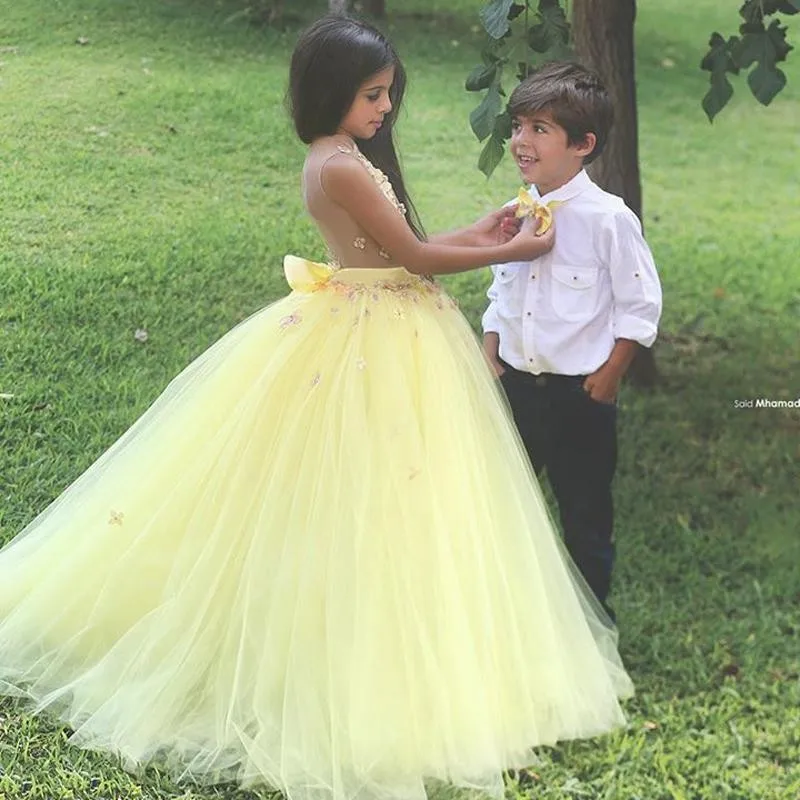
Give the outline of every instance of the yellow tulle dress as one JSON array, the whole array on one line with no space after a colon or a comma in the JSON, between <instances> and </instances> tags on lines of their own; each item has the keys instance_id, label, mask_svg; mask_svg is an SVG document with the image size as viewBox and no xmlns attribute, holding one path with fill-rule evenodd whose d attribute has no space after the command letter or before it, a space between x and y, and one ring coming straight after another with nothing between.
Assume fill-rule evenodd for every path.
<instances>
[{"instance_id":1,"label":"yellow tulle dress","mask_svg":"<svg viewBox=\"0 0 800 800\"><path fill-rule=\"evenodd\" d=\"M441 780L499 794L504 770L529 764L534 746L607 732L625 722L618 700L631 692L612 629L576 573L557 537L505 405L468 324L442 288L399 267L338 269L288 256L285 267L293 292L241 323L186 368L127 433L0 553L0 691L22 697L70 724L74 744L119 755L130 769L153 762L181 778L266 785L298 800L350 800L354 798L424 798L426 786Z\"/></svg>"}]
</instances>

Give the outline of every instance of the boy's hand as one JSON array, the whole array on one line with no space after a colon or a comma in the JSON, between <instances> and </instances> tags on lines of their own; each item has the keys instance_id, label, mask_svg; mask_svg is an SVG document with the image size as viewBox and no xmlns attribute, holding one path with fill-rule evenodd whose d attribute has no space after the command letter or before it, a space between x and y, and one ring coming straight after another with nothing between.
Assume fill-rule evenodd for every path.
<instances>
[{"instance_id":1,"label":"boy's hand","mask_svg":"<svg viewBox=\"0 0 800 800\"><path fill-rule=\"evenodd\" d=\"M616 340L608 360L594 373L586 378L583 387L594 401L611 404L615 403L621 382L639 347L635 341L621 338Z\"/></svg>"},{"instance_id":2,"label":"boy's hand","mask_svg":"<svg viewBox=\"0 0 800 800\"><path fill-rule=\"evenodd\" d=\"M498 379L505 373L505 369L499 361L499 335L494 332L489 332L484 334L483 347L486 358L491 368L494 372Z\"/></svg>"},{"instance_id":3,"label":"boy's hand","mask_svg":"<svg viewBox=\"0 0 800 800\"><path fill-rule=\"evenodd\" d=\"M489 357L487 357L489 364L497 378L502 377L505 373L505 369L499 361L498 359Z\"/></svg>"},{"instance_id":4,"label":"boy's hand","mask_svg":"<svg viewBox=\"0 0 800 800\"><path fill-rule=\"evenodd\" d=\"M583 386L584 391L588 393L591 399L601 403L614 404L618 393L622 377L608 362L596 371L585 379Z\"/></svg>"}]
</instances>

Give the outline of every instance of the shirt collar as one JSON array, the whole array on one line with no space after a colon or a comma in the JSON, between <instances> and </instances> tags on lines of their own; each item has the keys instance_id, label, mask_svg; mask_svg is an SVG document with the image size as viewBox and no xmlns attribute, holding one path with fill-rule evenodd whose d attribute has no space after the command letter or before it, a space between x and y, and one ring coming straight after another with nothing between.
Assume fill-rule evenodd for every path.
<instances>
[{"instance_id":1,"label":"shirt collar","mask_svg":"<svg viewBox=\"0 0 800 800\"><path fill-rule=\"evenodd\" d=\"M530 193L533 198L543 202L556 201L567 201L577 196L591 186L592 182L584 168L564 185L542 196L534 184L530 188Z\"/></svg>"}]
</instances>

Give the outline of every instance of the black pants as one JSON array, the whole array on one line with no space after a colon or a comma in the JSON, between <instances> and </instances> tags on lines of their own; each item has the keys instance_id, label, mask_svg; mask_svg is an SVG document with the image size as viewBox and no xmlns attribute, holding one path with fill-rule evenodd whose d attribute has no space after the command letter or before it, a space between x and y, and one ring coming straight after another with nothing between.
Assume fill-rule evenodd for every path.
<instances>
[{"instance_id":1,"label":"black pants","mask_svg":"<svg viewBox=\"0 0 800 800\"><path fill-rule=\"evenodd\" d=\"M614 615L606 603L610 587L614 556L612 483L617 461L616 405L596 402L582 388L584 376L536 375L516 370L503 363L506 371L500 378L530 460L537 475L546 472L556 498L567 549L592 590L613 619Z\"/></svg>"}]
</instances>

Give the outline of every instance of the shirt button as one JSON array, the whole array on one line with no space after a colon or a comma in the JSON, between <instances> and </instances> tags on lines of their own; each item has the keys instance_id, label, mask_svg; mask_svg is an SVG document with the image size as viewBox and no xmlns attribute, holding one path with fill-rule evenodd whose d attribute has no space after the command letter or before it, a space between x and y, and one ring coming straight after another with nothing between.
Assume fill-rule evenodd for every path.
<instances>
[{"instance_id":1,"label":"shirt button","mask_svg":"<svg viewBox=\"0 0 800 800\"><path fill-rule=\"evenodd\" d=\"M500 273L499 273L501 277L504 277L505 275L505 271L500 271Z\"/></svg>"},{"instance_id":2,"label":"shirt button","mask_svg":"<svg viewBox=\"0 0 800 800\"><path fill-rule=\"evenodd\" d=\"M531 280L535 280L536 276L535 275L531 275Z\"/></svg>"},{"instance_id":3,"label":"shirt button","mask_svg":"<svg viewBox=\"0 0 800 800\"><path fill-rule=\"evenodd\" d=\"M528 317L532 316L532 312L531 311L527 311L529 312L526 312L526 314Z\"/></svg>"}]
</instances>

